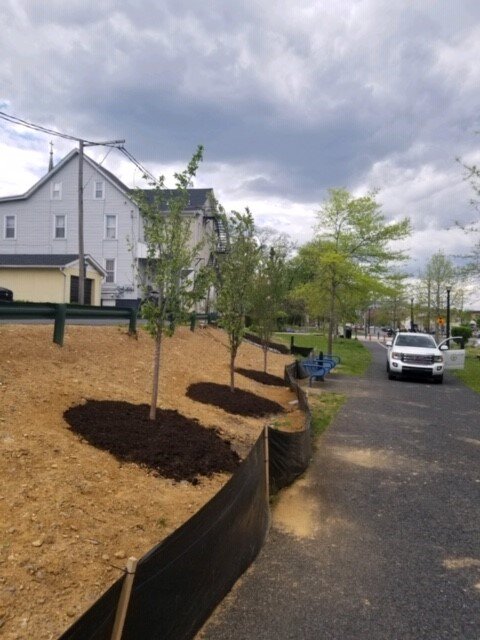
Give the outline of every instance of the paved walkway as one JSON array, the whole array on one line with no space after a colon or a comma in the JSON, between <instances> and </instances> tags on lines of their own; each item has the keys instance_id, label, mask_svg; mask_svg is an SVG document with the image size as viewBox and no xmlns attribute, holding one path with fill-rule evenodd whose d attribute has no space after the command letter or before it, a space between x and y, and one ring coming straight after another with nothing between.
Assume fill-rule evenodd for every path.
<instances>
[{"instance_id":1,"label":"paved walkway","mask_svg":"<svg viewBox=\"0 0 480 640\"><path fill-rule=\"evenodd\" d=\"M322 389L348 393L348 399L328 431L319 441L312 465L303 478L282 493L274 508L272 528L268 540L256 562L240 580L203 629L200 637L210 640L411 640L480 640L480 398L447 374L443 385L408 381L387 381L385 369L385 350L375 341L365 343L374 355L374 363L364 379L328 378Z\"/></svg>"}]
</instances>

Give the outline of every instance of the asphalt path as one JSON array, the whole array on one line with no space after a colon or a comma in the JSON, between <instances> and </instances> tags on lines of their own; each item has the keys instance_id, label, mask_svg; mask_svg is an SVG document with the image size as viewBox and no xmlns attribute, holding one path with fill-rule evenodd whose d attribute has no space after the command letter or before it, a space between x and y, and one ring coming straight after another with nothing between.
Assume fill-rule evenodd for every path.
<instances>
[{"instance_id":1,"label":"asphalt path","mask_svg":"<svg viewBox=\"0 0 480 640\"><path fill-rule=\"evenodd\" d=\"M420 381L388 381L385 368L385 351L379 342L366 343L373 353L374 362L364 378L329 377L322 388L346 394L348 398L327 432L319 439L312 464L304 476L279 496L272 510L272 526L267 542L252 566L209 619L199 636L211 640L330 640L423 640L480 640L480 397L447 373L442 386Z\"/></svg>"}]
</instances>

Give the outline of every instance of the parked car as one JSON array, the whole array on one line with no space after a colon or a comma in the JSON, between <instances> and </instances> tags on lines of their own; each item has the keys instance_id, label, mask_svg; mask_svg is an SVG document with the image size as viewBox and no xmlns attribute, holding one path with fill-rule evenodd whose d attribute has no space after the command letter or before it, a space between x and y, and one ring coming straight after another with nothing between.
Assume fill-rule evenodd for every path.
<instances>
[{"instance_id":1,"label":"parked car","mask_svg":"<svg viewBox=\"0 0 480 640\"><path fill-rule=\"evenodd\" d=\"M446 344L438 346L432 335L418 333L398 332L392 340L387 340L387 370L389 379L395 379L404 376L418 376L431 378L435 383L442 383L445 365L445 359L444 352L449 350Z\"/></svg>"},{"instance_id":2,"label":"parked car","mask_svg":"<svg viewBox=\"0 0 480 640\"><path fill-rule=\"evenodd\" d=\"M1 287L0 288L0 301L12 302L13 300L13 292L9 289Z\"/></svg>"}]
</instances>

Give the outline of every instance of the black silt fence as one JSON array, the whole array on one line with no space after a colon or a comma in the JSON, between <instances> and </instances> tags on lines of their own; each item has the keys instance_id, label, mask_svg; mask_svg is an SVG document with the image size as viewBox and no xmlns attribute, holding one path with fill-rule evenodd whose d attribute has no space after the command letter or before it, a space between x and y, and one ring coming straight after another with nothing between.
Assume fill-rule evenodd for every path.
<instances>
[{"instance_id":1,"label":"black silt fence","mask_svg":"<svg viewBox=\"0 0 480 640\"><path fill-rule=\"evenodd\" d=\"M246 460L217 495L189 520L139 561L135 576L123 633L122 640L151 640L160 638L164 640L189 640L206 620L212 611L254 559L262 546L269 527L269 516L265 437L262 433ZM123 579L116 583L78 620L61 636L60 640L110 640L117 601Z\"/></svg>"},{"instance_id":2,"label":"black silt fence","mask_svg":"<svg viewBox=\"0 0 480 640\"><path fill-rule=\"evenodd\" d=\"M297 395L299 406L305 413L305 427L302 431L294 432L279 431L269 427L269 469L271 494L290 484L308 468L312 453L311 418L311 414L306 395L302 388L298 384L297 379L298 363L295 362L285 367L284 378L286 383Z\"/></svg>"},{"instance_id":3,"label":"black silt fence","mask_svg":"<svg viewBox=\"0 0 480 640\"><path fill-rule=\"evenodd\" d=\"M290 348L290 353L293 355L298 355L302 357L308 358L311 354L314 348L312 347L305 347L299 346L292 344Z\"/></svg>"},{"instance_id":4,"label":"black silt fence","mask_svg":"<svg viewBox=\"0 0 480 640\"><path fill-rule=\"evenodd\" d=\"M267 347L280 353L285 354L290 354L290 348L286 345L281 343L267 342ZM249 333L244 334L245 339L251 342L260 346L263 346L263 341L257 335Z\"/></svg>"}]
</instances>

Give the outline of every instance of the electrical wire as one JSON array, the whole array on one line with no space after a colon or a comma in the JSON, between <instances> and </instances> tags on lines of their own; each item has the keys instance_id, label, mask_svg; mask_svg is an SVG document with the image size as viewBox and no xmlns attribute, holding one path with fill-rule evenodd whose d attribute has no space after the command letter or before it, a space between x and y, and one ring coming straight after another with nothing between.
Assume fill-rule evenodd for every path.
<instances>
[{"instance_id":1,"label":"electrical wire","mask_svg":"<svg viewBox=\"0 0 480 640\"><path fill-rule=\"evenodd\" d=\"M96 146L96 145L105 146L116 146L125 141L117 141L95 142L84 139L50 129L27 121L16 117L1 111L0 112L0 118L14 124L23 126L31 129L37 131L70 140L73 140L77 142L83 142L87 145Z\"/></svg>"},{"instance_id":2,"label":"electrical wire","mask_svg":"<svg viewBox=\"0 0 480 640\"><path fill-rule=\"evenodd\" d=\"M22 126L40 132L59 137L64 139L71 140L93 146L100 146L115 147L131 162L140 170L145 177L155 184L159 184L159 180L134 157L123 145L124 140L101 142L95 142L87 140L57 131L44 126L35 124L1 111L0 112L0 118L13 124ZM105 160L108 155L108 152L102 163Z\"/></svg>"},{"instance_id":3,"label":"electrical wire","mask_svg":"<svg viewBox=\"0 0 480 640\"><path fill-rule=\"evenodd\" d=\"M155 184L159 183L158 179L147 169L123 146L118 146L118 150L131 162L141 171L143 175L153 182Z\"/></svg>"}]
</instances>

